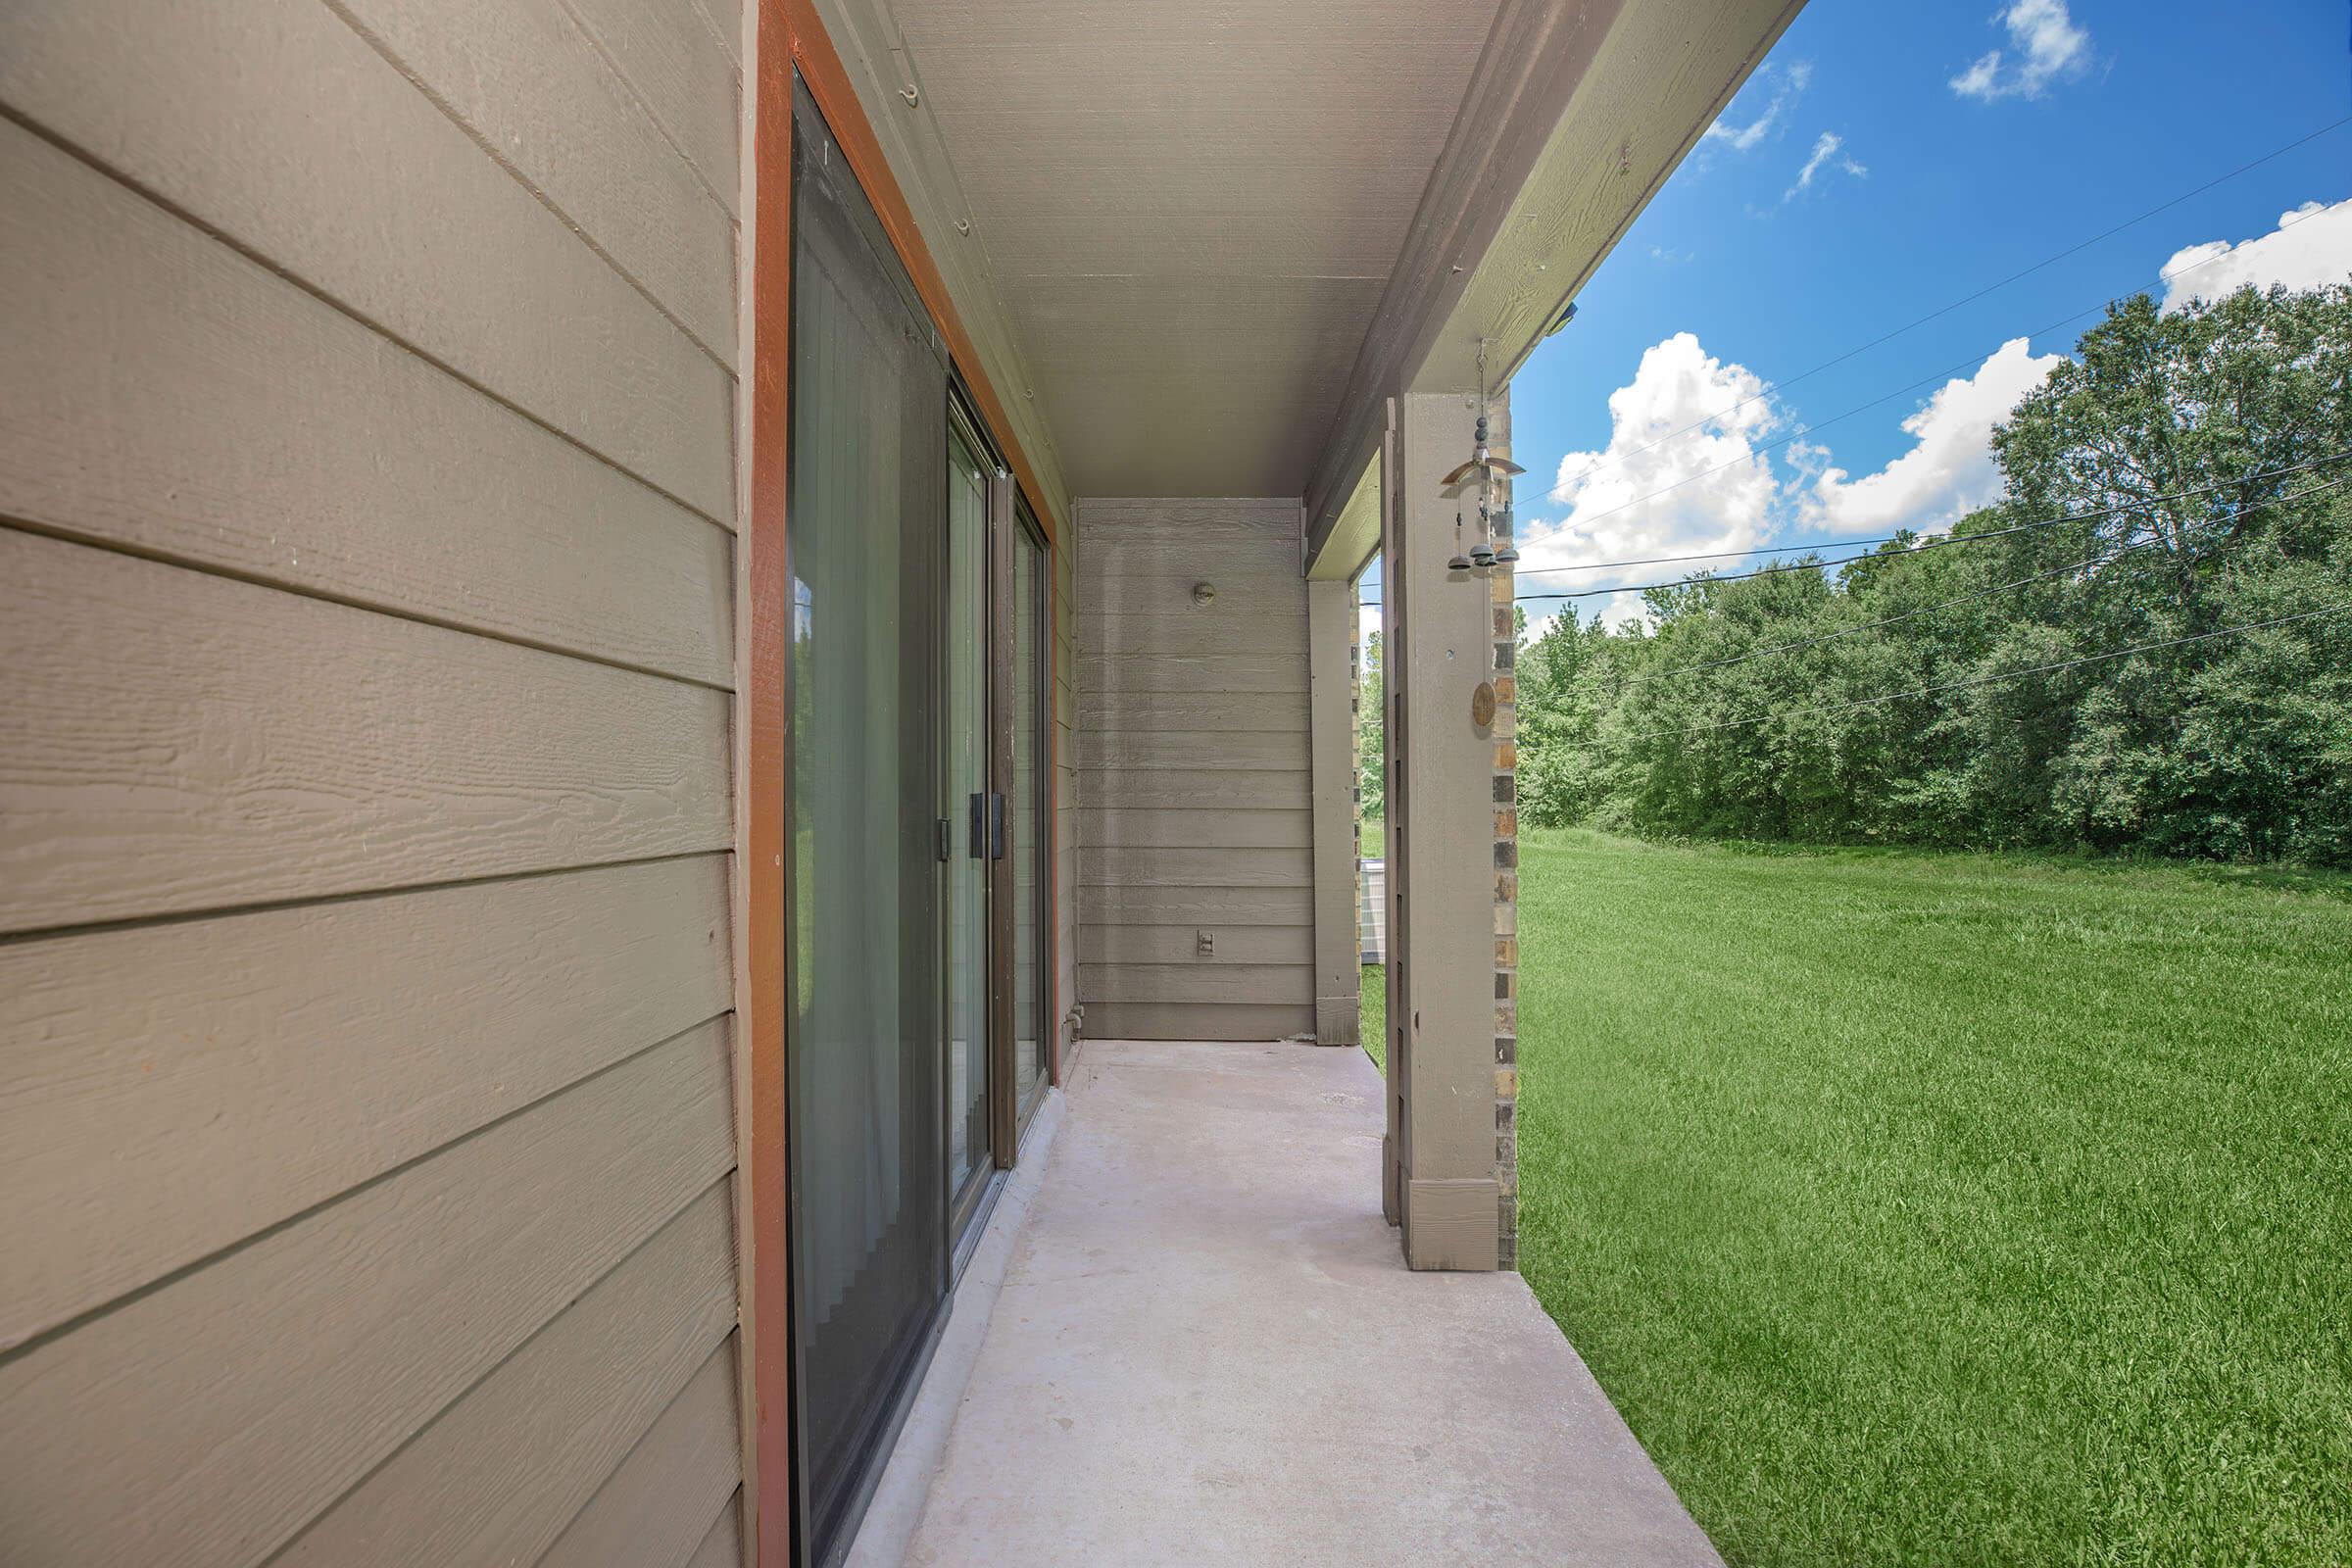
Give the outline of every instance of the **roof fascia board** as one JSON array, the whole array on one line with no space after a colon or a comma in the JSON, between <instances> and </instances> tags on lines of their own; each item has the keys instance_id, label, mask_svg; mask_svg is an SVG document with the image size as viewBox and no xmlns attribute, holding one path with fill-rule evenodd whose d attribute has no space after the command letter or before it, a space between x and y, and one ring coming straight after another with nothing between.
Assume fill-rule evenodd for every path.
<instances>
[{"instance_id":1,"label":"roof fascia board","mask_svg":"<svg viewBox=\"0 0 2352 1568\"><path fill-rule=\"evenodd\" d=\"M1802 0L1504 0L1350 374L1338 417L1306 490L1304 559L1310 577L1347 576L1377 542L1377 525L1362 539L1363 509L1349 506L1377 450L1383 400L1399 392L1478 388L1482 343L1489 388L1506 382L1801 9Z\"/></svg>"}]
</instances>

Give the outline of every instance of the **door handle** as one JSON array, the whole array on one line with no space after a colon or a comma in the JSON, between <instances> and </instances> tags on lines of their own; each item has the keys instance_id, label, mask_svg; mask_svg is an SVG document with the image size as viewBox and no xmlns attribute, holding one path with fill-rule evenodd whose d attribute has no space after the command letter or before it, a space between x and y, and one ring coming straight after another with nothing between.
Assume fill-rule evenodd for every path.
<instances>
[{"instance_id":1,"label":"door handle","mask_svg":"<svg viewBox=\"0 0 2352 1568\"><path fill-rule=\"evenodd\" d=\"M990 858L995 859L1004 858L1006 821L1005 797L1001 793L992 793L990 797L991 810L990 835Z\"/></svg>"},{"instance_id":2,"label":"door handle","mask_svg":"<svg viewBox=\"0 0 2352 1568\"><path fill-rule=\"evenodd\" d=\"M987 803L991 797L976 791L969 796L967 848L968 858L977 859L989 858L989 823Z\"/></svg>"}]
</instances>

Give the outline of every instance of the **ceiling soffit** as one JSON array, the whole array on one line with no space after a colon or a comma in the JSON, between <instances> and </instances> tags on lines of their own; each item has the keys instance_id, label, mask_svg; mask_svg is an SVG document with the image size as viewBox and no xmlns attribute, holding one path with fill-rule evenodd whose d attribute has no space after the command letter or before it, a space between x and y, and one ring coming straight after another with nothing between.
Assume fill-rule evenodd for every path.
<instances>
[{"instance_id":1,"label":"ceiling soffit","mask_svg":"<svg viewBox=\"0 0 2352 1568\"><path fill-rule=\"evenodd\" d=\"M1072 0L889 0L918 112L935 116L973 225L958 241L985 247L986 261L1072 491L1082 495L1296 495L1302 492L1494 20L1494 0L1297 0L1079 4Z\"/></svg>"}]
</instances>

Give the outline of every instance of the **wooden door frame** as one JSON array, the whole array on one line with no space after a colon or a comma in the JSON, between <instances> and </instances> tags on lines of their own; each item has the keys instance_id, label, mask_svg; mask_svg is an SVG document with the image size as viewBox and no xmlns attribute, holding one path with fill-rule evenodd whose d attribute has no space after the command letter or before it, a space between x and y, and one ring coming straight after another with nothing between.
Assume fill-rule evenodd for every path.
<instances>
[{"instance_id":1,"label":"wooden door frame","mask_svg":"<svg viewBox=\"0 0 2352 1568\"><path fill-rule=\"evenodd\" d=\"M785 792L790 713L786 684L791 600L786 552L789 490L794 31L786 0L756 0L751 30L748 289L744 319L751 374L740 395L745 496L738 549L738 799L735 938L738 996L736 1058L740 1418L744 1476L741 1521L746 1568L793 1568L803 1559L802 1523L808 1512L799 1454L791 1268L787 945L790 939Z\"/></svg>"},{"instance_id":2,"label":"wooden door frame","mask_svg":"<svg viewBox=\"0 0 2352 1568\"><path fill-rule=\"evenodd\" d=\"M789 763L788 657L792 607L787 554L790 461L793 98L796 75L816 103L941 335L984 431L996 441L1045 535L1051 566L1061 528L960 318L813 0L754 0L746 12L744 295L738 320L749 376L737 394L742 522L737 541L736 865L733 900L736 993L737 1215L743 1538L746 1568L796 1568L806 1560L808 1500L795 1411L800 1379L792 1314L787 951L791 939L785 780ZM1049 956L1060 913L1052 882L1043 893ZM1046 788L1049 844L1058 804L1057 780ZM1058 599L1049 596L1046 634L1051 661Z\"/></svg>"}]
</instances>

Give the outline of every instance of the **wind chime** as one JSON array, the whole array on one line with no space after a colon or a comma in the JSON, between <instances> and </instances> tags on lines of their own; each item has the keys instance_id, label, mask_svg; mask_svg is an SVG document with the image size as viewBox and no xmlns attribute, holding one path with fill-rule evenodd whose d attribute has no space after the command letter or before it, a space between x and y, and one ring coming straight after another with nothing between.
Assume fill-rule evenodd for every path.
<instances>
[{"instance_id":1,"label":"wind chime","mask_svg":"<svg viewBox=\"0 0 2352 1568\"><path fill-rule=\"evenodd\" d=\"M1489 398L1485 378L1485 342L1479 347L1480 410L1476 422L1473 457L1444 477L1443 488L1457 493L1456 551L1447 563L1448 572L1486 572L1495 565L1509 566L1520 559L1513 540L1508 503L1499 499L1498 483L1525 471L1520 466L1492 454L1489 445ZM1474 476L1478 483L1478 536L1464 554L1464 514L1458 493ZM1494 544L1498 532L1502 543L1498 550Z\"/></svg>"}]
</instances>

